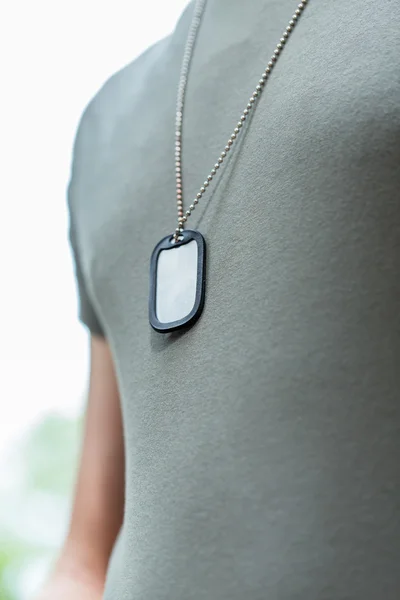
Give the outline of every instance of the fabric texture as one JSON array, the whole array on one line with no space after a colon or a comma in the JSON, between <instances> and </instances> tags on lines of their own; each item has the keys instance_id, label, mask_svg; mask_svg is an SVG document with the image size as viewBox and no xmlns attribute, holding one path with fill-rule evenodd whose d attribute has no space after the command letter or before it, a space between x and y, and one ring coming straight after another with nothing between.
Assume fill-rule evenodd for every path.
<instances>
[{"instance_id":1,"label":"fabric texture","mask_svg":"<svg viewBox=\"0 0 400 600\"><path fill-rule=\"evenodd\" d=\"M81 319L93 333L106 336L114 356L122 405L126 454L126 507L124 523L111 558L104 599L108 600L398 600L400 587L400 395L399 391L400 325L400 169L400 14L391 0L311 1L283 52L253 114L219 173L187 224L201 231L207 242L207 292L203 315L191 330L164 335L154 332L148 322L149 257L156 243L175 228L174 128L176 87L193 4L188 5L172 34L153 46L108 81L85 110L78 132L69 195L71 230L80 293ZM222 150L297 3L292 0L208 0L188 81L183 134L183 186L186 205L194 197Z\"/></svg>"}]
</instances>

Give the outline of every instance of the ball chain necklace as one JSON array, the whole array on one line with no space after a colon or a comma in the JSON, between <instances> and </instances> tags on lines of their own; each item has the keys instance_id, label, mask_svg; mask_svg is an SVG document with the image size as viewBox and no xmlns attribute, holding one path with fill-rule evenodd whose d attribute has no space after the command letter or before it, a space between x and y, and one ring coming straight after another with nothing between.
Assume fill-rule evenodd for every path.
<instances>
[{"instance_id":1,"label":"ball chain necklace","mask_svg":"<svg viewBox=\"0 0 400 600\"><path fill-rule=\"evenodd\" d=\"M254 108L287 41L307 4L308 0L300 1L274 51L234 129L218 159L188 209L184 213L182 185L182 125L184 110L186 88L193 51L207 0L196 0L192 19L187 38L182 62L177 96L175 130L175 164L178 222L174 233L163 238L154 249L150 263L150 283L149 318L151 326L158 332L165 333L192 325L199 317L203 309L205 293L205 241L200 232L183 228L187 222L229 153L246 120Z\"/></svg>"}]
</instances>

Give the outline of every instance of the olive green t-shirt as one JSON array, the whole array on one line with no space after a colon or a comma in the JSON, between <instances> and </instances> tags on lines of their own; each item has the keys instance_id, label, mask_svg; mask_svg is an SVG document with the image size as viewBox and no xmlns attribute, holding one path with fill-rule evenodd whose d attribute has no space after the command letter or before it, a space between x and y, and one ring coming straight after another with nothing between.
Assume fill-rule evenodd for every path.
<instances>
[{"instance_id":1,"label":"olive green t-shirt","mask_svg":"<svg viewBox=\"0 0 400 600\"><path fill-rule=\"evenodd\" d=\"M189 4L171 35L157 43L108 81L85 110L76 140L69 196L72 240L80 298L80 317L92 333L107 337L114 357L122 405L126 455L126 517L111 558L105 593L105 600L397 600L400 596L400 317L400 12L395 0L311 0L282 54L251 118L187 225L202 232L207 244L207 295L203 314L192 329L165 335L154 332L148 322L149 259L155 243L175 229L174 130L176 92L183 51L194 7ZM183 133L183 187L186 204L194 197L225 145L297 3L293 0L208 0L188 80Z\"/></svg>"}]
</instances>

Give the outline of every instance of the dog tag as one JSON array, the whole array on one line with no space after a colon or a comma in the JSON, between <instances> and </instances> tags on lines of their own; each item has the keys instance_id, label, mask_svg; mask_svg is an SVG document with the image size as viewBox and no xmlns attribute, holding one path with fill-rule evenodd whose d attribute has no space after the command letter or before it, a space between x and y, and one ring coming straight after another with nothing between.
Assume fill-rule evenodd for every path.
<instances>
[{"instance_id":1,"label":"dog tag","mask_svg":"<svg viewBox=\"0 0 400 600\"><path fill-rule=\"evenodd\" d=\"M151 256L150 277L149 318L151 326L160 333L167 333L193 324L199 317L203 309L205 292L205 242L203 237L198 231L190 230L184 230L176 242L171 234L162 239L155 248Z\"/></svg>"}]
</instances>

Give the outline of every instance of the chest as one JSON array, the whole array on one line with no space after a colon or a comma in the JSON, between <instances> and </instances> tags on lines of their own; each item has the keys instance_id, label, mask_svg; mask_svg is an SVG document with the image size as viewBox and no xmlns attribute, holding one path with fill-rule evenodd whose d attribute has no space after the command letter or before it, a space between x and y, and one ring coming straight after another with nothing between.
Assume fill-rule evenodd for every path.
<instances>
[{"instance_id":1,"label":"chest","mask_svg":"<svg viewBox=\"0 0 400 600\"><path fill-rule=\"evenodd\" d=\"M334 256L345 256L354 240L362 243L376 219L390 219L393 195L399 187L400 74L394 63L400 49L397 18L392 13L390 2L340 2L311 2L280 58L249 122L243 129L231 154L187 225L204 233L208 248L208 294L210 310L224 299L230 308L220 313L220 319L238 320L250 298L258 321L262 319L267 297L277 302L283 293L299 294L302 278L324 277L326 263ZM125 331L128 326L147 336L148 259L155 244L175 228L174 133L175 95L186 31L172 35L163 57L150 72L139 73L137 83L121 80L117 107L102 124L85 180L80 219L84 269L110 331ZM227 140L292 12L291 2L258 2L240 17L238 3L230 5L235 17L227 22L222 18L227 7L213 3L203 22L190 73L185 107L183 137L183 189L185 206L192 201ZM125 96L124 84L135 92Z\"/></svg>"}]
</instances>

